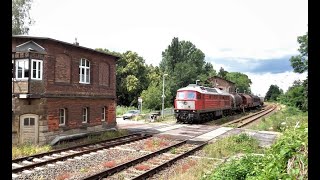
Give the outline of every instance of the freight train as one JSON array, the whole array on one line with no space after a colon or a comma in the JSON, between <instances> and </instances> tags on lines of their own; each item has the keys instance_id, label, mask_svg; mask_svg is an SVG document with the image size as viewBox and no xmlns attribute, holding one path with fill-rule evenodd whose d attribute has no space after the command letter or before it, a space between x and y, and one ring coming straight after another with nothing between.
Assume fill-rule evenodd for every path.
<instances>
[{"instance_id":1,"label":"freight train","mask_svg":"<svg viewBox=\"0 0 320 180\"><path fill-rule=\"evenodd\" d=\"M217 88L206 87L193 84L191 84L185 87L178 89L174 103L174 112L177 122L188 123L200 123L221 117L223 115L228 115L254 108L260 107L263 105L263 101L260 97L253 95L242 93L229 93Z\"/></svg>"}]
</instances>

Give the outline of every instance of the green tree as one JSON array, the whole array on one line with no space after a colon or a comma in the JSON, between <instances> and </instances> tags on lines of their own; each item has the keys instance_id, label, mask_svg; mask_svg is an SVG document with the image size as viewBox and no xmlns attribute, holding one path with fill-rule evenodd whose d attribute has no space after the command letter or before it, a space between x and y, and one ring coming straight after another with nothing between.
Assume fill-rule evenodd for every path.
<instances>
[{"instance_id":1,"label":"green tree","mask_svg":"<svg viewBox=\"0 0 320 180\"><path fill-rule=\"evenodd\" d=\"M226 79L227 73L228 75L228 71L225 71L224 68L221 67L218 73L218 76L224 79Z\"/></svg>"},{"instance_id":2,"label":"green tree","mask_svg":"<svg viewBox=\"0 0 320 180\"><path fill-rule=\"evenodd\" d=\"M147 70L144 59L135 52L128 51L124 53L123 52L122 56L117 65L117 92L118 102L120 105L131 106L137 106L138 102L137 103L138 98L143 90L147 89L149 82L147 76Z\"/></svg>"},{"instance_id":3,"label":"green tree","mask_svg":"<svg viewBox=\"0 0 320 180\"><path fill-rule=\"evenodd\" d=\"M226 74L226 79L235 83L236 88L238 88L238 92L244 92L244 91L248 93L251 92L250 85L251 87L252 82L247 75L239 72L230 72Z\"/></svg>"},{"instance_id":4,"label":"green tree","mask_svg":"<svg viewBox=\"0 0 320 180\"><path fill-rule=\"evenodd\" d=\"M12 0L12 35L15 35L28 34L29 30L29 27L27 27L31 25L35 22L31 19L29 12L29 11L31 8L31 6L32 0Z\"/></svg>"},{"instance_id":5,"label":"green tree","mask_svg":"<svg viewBox=\"0 0 320 180\"><path fill-rule=\"evenodd\" d=\"M300 45L299 49L297 50L301 53L300 54L296 56L292 56L290 59L291 64L292 68L293 66L294 72L301 73L308 71L308 31L305 35L299 36L298 36L297 40ZM304 88L303 91L301 91L303 99L304 102L302 104L300 108L300 109L305 111L308 110L308 75L306 79L302 84L303 88Z\"/></svg>"},{"instance_id":6,"label":"green tree","mask_svg":"<svg viewBox=\"0 0 320 180\"><path fill-rule=\"evenodd\" d=\"M116 84L117 104L127 106L136 106L137 108L138 102L138 98L143 90L147 89L150 82L148 77L148 73L147 66L145 63L144 59L135 52L129 51L122 53L111 51L107 49L100 48L96 48L96 50L110 54L121 57L117 60L116 69Z\"/></svg>"},{"instance_id":7,"label":"green tree","mask_svg":"<svg viewBox=\"0 0 320 180\"><path fill-rule=\"evenodd\" d=\"M144 90L141 94L142 99L143 97L144 107L146 107L148 109L160 110L162 107L162 84L157 82L153 82L149 85L148 89ZM165 106L168 107L172 106L172 105L168 99L167 101L168 97L171 97L170 91L169 90L166 85L165 89L164 93L166 98L165 97Z\"/></svg>"},{"instance_id":8,"label":"green tree","mask_svg":"<svg viewBox=\"0 0 320 180\"><path fill-rule=\"evenodd\" d=\"M200 80L203 84L207 80L209 76L215 74L215 72L211 63L206 63L204 59L205 58L205 54L193 44L189 41L181 41L176 37L174 37L170 45L162 53L162 60L159 66L161 72L168 74L168 80L166 80L166 84L167 84L170 90L171 98L166 98L171 100L171 104L173 104L174 96L176 94L176 90L189 84L195 84L196 80Z\"/></svg>"},{"instance_id":9,"label":"green tree","mask_svg":"<svg viewBox=\"0 0 320 180\"><path fill-rule=\"evenodd\" d=\"M283 95L283 90L282 90L276 85L271 85L265 96L265 100L268 101L277 101L277 99L282 93Z\"/></svg>"},{"instance_id":10,"label":"green tree","mask_svg":"<svg viewBox=\"0 0 320 180\"><path fill-rule=\"evenodd\" d=\"M307 111L308 109L307 100L306 102L305 95L305 89L304 85L305 81L301 82L300 80L298 81L294 81L293 85L290 87L289 87L287 92L281 96L280 97L280 101L284 104L291 106L294 106L298 108L303 111Z\"/></svg>"},{"instance_id":11,"label":"green tree","mask_svg":"<svg viewBox=\"0 0 320 180\"><path fill-rule=\"evenodd\" d=\"M298 37L297 40L300 45L299 49L297 50L301 53L300 54L296 56L292 56L290 59L291 64L292 68L293 66L294 72L301 73L302 73L308 70L308 31L305 35L301 36Z\"/></svg>"}]
</instances>

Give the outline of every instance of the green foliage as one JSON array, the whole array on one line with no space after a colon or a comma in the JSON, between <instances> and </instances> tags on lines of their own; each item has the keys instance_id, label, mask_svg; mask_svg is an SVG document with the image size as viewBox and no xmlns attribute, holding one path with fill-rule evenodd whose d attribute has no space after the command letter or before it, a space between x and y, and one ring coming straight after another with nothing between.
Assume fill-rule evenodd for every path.
<instances>
[{"instance_id":1,"label":"green foliage","mask_svg":"<svg viewBox=\"0 0 320 180\"><path fill-rule=\"evenodd\" d=\"M250 86L252 83L251 79L246 75L242 73L238 72L228 72L226 75L226 79L235 83L236 88L238 88L238 92L250 92Z\"/></svg>"},{"instance_id":2,"label":"green foliage","mask_svg":"<svg viewBox=\"0 0 320 180\"><path fill-rule=\"evenodd\" d=\"M218 76L224 79L228 78L227 77L228 71L225 71L224 68L221 67L217 75Z\"/></svg>"},{"instance_id":3,"label":"green foliage","mask_svg":"<svg viewBox=\"0 0 320 180\"><path fill-rule=\"evenodd\" d=\"M251 155L243 157L239 160L234 159L220 166L210 175L202 178L202 180L212 179L217 180L243 180L247 178L248 176L257 174L253 171L251 170L255 168L255 166L256 166L262 162L262 157L260 156L256 156Z\"/></svg>"},{"instance_id":4,"label":"green foliage","mask_svg":"<svg viewBox=\"0 0 320 180\"><path fill-rule=\"evenodd\" d=\"M257 130L270 130L280 132L282 132L290 127L294 127L298 121L301 122L306 122L308 121L308 117L307 112L303 112L295 107L289 107L283 107L283 110L275 113L271 116L265 118L265 120L260 122L260 123L253 126L250 128Z\"/></svg>"},{"instance_id":5,"label":"green foliage","mask_svg":"<svg viewBox=\"0 0 320 180\"><path fill-rule=\"evenodd\" d=\"M130 106L132 107L130 107L118 105L116 108L116 115L119 116L123 115L124 114L128 111L131 110L135 110L138 108L136 107Z\"/></svg>"},{"instance_id":6,"label":"green foliage","mask_svg":"<svg viewBox=\"0 0 320 180\"><path fill-rule=\"evenodd\" d=\"M138 106L138 98L143 90L147 89L150 83L150 79L156 79L158 76L153 73L149 76L150 72L156 72L158 71L153 69L153 67L146 66L144 59L135 52L129 51L122 53L114 52L107 49L100 48L96 48L96 50L110 54L120 57L117 61L116 72L116 89L118 104L126 106Z\"/></svg>"},{"instance_id":7,"label":"green foliage","mask_svg":"<svg viewBox=\"0 0 320 180\"><path fill-rule=\"evenodd\" d=\"M121 53L113 51L111 51L105 48L96 48L95 50L105 53L113 55L119 57L123 56L122 55Z\"/></svg>"},{"instance_id":8,"label":"green foliage","mask_svg":"<svg viewBox=\"0 0 320 180\"><path fill-rule=\"evenodd\" d=\"M292 68L293 66L294 72L301 73L302 73L308 70L308 31L305 35L301 36L298 37L297 40L300 45L300 48L297 50L301 53L300 54L296 56L292 56L290 59L291 64Z\"/></svg>"},{"instance_id":9,"label":"green foliage","mask_svg":"<svg viewBox=\"0 0 320 180\"><path fill-rule=\"evenodd\" d=\"M167 83L170 90L170 94L173 95L169 98L172 105L173 103L175 93L176 95L176 90L182 87L184 87L190 84L195 84L196 80L200 80L201 84L206 84L209 76L216 74L211 63L207 63L204 61L205 55L200 49L196 48L196 46L189 41L179 41L179 38L174 37L171 43L166 50L162 52L162 60L159 66L161 71L168 74L169 76Z\"/></svg>"},{"instance_id":10,"label":"green foliage","mask_svg":"<svg viewBox=\"0 0 320 180\"><path fill-rule=\"evenodd\" d=\"M249 179L308 179L308 158L307 154L308 150L308 132L307 123L303 123L297 124L293 127L291 127L284 131L283 135L280 138L267 152L263 160L264 163L259 166L256 166L253 170L257 172L257 175Z\"/></svg>"},{"instance_id":11,"label":"green foliage","mask_svg":"<svg viewBox=\"0 0 320 180\"><path fill-rule=\"evenodd\" d=\"M16 145L18 146L14 145L12 147L12 159L15 159L20 157L29 156L35 154L41 153L48 152L52 149L52 147L48 145L42 145L44 146L30 144L26 143L28 144Z\"/></svg>"},{"instance_id":12,"label":"green foliage","mask_svg":"<svg viewBox=\"0 0 320 180\"><path fill-rule=\"evenodd\" d=\"M238 160L233 160L219 166L208 176L203 177L202 179L246 179L250 180L281 179L308 179L308 125L307 121L296 118L301 120L299 121L292 121L295 122L290 124L283 130L283 134L279 138L266 152L264 156L256 156L248 155ZM304 114L305 114L295 108L290 107L285 110L285 114L291 114L291 118ZM245 139L244 137L239 139Z\"/></svg>"},{"instance_id":13,"label":"green foliage","mask_svg":"<svg viewBox=\"0 0 320 180\"><path fill-rule=\"evenodd\" d=\"M210 144L205 147L204 150L209 157L216 158L220 158L225 157L239 153L259 153L264 151L259 146L259 145L258 141L250 136L244 133L242 134L227 137L216 141L214 144Z\"/></svg>"},{"instance_id":14,"label":"green foliage","mask_svg":"<svg viewBox=\"0 0 320 180\"><path fill-rule=\"evenodd\" d=\"M31 7L32 0L12 0L12 35L17 35L28 34L29 28L28 29L27 25L32 25L34 22L31 18L29 14L29 9L30 11Z\"/></svg>"},{"instance_id":15,"label":"green foliage","mask_svg":"<svg viewBox=\"0 0 320 180\"><path fill-rule=\"evenodd\" d=\"M148 109L153 109L157 110L161 109L162 105L162 83L161 86L157 85L155 84L157 83L151 83L151 84L146 91L145 89L140 96L143 98L143 106L147 108ZM165 97L171 97L170 92L166 87L165 90ZM166 100L168 101L165 101L165 107L171 106L169 105L170 101ZM164 99L168 99L170 98L166 98Z\"/></svg>"},{"instance_id":16,"label":"green foliage","mask_svg":"<svg viewBox=\"0 0 320 180\"><path fill-rule=\"evenodd\" d=\"M131 51L126 51L128 52L123 53L121 58L118 60L117 69L117 92L118 104L128 106L133 106L131 105L137 106L138 102L138 98L143 90L149 86L149 82L147 76L148 72L145 63L144 59L136 53Z\"/></svg>"},{"instance_id":17,"label":"green foliage","mask_svg":"<svg viewBox=\"0 0 320 180\"><path fill-rule=\"evenodd\" d=\"M307 84L308 80L307 79L303 82L299 81L295 81L291 87L290 86L288 90L286 93L279 97L281 103L286 104L286 105L296 107L303 111L307 111L308 109L308 101Z\"/></svg>"},{"instance_id":18,"label":"green foliage","mask_svg":"<svg viewBox=\"0 0 320 180\"><path fill-rule=\"evenodd\" d=\"M269 89L266 94L264 99L266 100L264 101L277 101L278 97L282 94L283 94L283 90L282 90L276 85L270 85Z\"/></svg>"}]
</instances>

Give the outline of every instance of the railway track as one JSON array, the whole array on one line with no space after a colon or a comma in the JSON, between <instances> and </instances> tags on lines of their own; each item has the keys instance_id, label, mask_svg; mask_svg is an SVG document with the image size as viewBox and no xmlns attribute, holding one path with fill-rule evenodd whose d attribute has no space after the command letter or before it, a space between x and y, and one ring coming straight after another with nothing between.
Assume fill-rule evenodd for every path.
<instances>
[{"instance_id":1,"label":"railway track","mask_svg":"<svg viewBox=\"0 0 320 180\"><path fill-rule=\"evenodd\" d=\"M145 133L151 129L147 128L136 133L129 135L95 143L85 144L84 145L57 150L46 153L37 154L32 156L20 158L12 160L12 175L13 179L20 176L21 172L26 173L30 173L34 170L42 170L46 172L46 168L54 163L58 164L70 160L79 158L83 156L88 156L94 153L105 153L105 149L112 149L127 143L125 148L120 148L117 150L128 150L136 152L143 152L144 154L139 156L135 159L131 159L117 163L117 166L111 168L109 167L95 170L81 177L85 179L101 179L105 178L112 179L145 179L149 177L178 160L187 156L203 147L208 142L192 142L189 140L180 140L175 144L159 150L155 152L144 152L139 149L132 149L131 144L132 142L148 138L157 133ZM236 127L242 127L267 114L274 110L277 106L273 106L264 110L254 114L226 123L220 126L236 124ZM196 127L191 126L192 131L191 135L196 136L206 133L206 131L198 133L194 132ZM110 160L117 159L113 156L110 156ZM167 125L163 125L162 128L168 127ZM20 179L24 177L23 175Z\"/></svg>"},{"instance_id":2,"label":"railway track","mask_svg":"<svg viewBox=\"0 0 320 180\"><path fill-rule=\"evenodd\" d=\"M239 119L234 120L223 124L220 126L226 126L235 124L235 126L233 127L239 128L243 127L262 117L270 113L275 110L277 106L276 105L272 105L268 108L253 114L243 117Z\"/></svg>"},{"instance_id":3,"label":"railway track","mask_svg":"<svg viewBox=\"0 0 320 180\"><path fill-rule=\"evenodd\" d=\"M55 162L62 161L72 158L104 149L124 144L143 139L150 137L152 135L145 134L141 134L135 133L137 134L133 134L107 140L96 143L91 143L78 146L74 147L66 148L45 153L38 154L31 156L16 159L12 160L12 169L13 177L15 176L14 173L18 173L34 168L39 167L50 164Z\"/></svg>"},{"instance_id":4,"label":"railway track","mask_svg":"<svg viewBox=\"0 0 320 180\"><path fill-rule=\"evenodd\" d=\"M101 172L88 176L82 179L88 180L109 179L130 179L134 180L145 179L149 177L180 159L185 157L200 149L208 143L206 142L189 142L185 140L170 146L162 149L125 163L119 165Z\"/></svg>"}]
</instances>

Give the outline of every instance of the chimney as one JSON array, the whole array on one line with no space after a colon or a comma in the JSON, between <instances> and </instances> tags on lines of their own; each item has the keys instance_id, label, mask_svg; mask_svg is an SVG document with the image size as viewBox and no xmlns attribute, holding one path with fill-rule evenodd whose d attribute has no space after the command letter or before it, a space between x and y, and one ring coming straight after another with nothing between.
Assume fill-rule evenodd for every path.
<instances>
[{"instance_id":1,"label":"chimney","mask_svg":"<svg viewBox=\"0 0 320 180\"><path fill-rule=\"evenodd\" d=\"M77 38L75 38L75 42L72 44L76 44L75 45L79 46L79 43L77 42Z\"/></svg>"}]
</instances>

